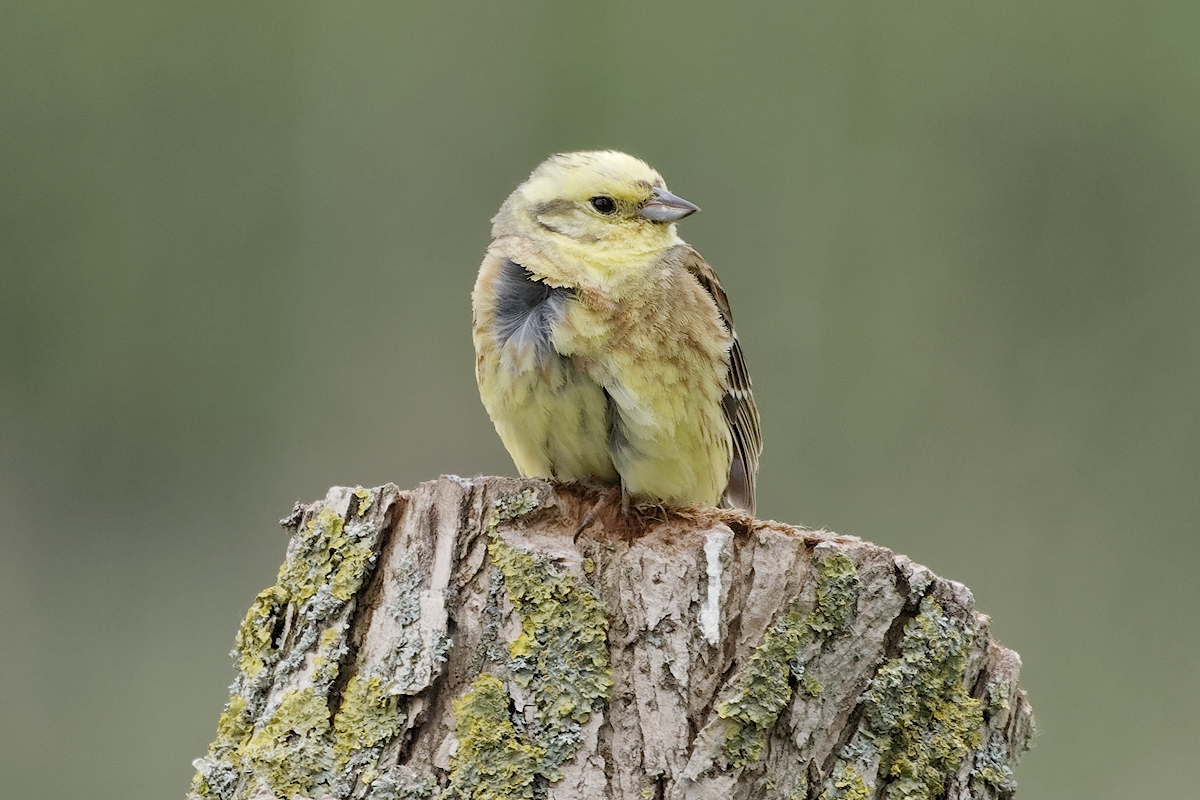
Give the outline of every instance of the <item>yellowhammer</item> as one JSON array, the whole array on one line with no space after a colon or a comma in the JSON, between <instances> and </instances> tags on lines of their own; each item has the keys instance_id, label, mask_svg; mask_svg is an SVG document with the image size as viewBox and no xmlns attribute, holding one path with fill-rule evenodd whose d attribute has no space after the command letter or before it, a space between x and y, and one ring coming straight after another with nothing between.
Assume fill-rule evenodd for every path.
<instances>
[{"instance_id":1,"label":"yellowhammer","mask_svg":"<svg viewBox=\"0 0 1200 800\"><path fill-rule=\"evenodd\" d=\"M483 260L473 294L476 373L483 403L521 474L567 480L589 477L620 486L630 499L653 503L727 505L755 512L755 471L762 445L759 421L748 375L724 290L707 261L678 237L674 223L700 209L668 191L661 176L641 160L617 151L562 153L547 159L509 196L493 220L493 240Z\"/></svg>"}]
</instances>

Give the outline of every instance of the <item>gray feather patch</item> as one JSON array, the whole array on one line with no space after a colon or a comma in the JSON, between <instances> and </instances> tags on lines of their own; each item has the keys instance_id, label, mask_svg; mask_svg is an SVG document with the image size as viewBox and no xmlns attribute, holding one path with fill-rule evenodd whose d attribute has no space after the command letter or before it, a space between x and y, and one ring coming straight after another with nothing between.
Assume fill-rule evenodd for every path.
<instances>
[{"instance_id":1,"label":"gray feather patch","mask_svg":"<svg viewBox=\"0 0 1200 800\"><path fill-rule=\"evenodd\" d=\"M606 416L608 443L610 453L615 461L619 462L628 460L632 454L633 448L629 440L625 425L620 413L620 409L615 400L608 391L604 389L604 395L606 403Z\"/></svg>"},{"instance_id":2,"label":"gray feather patch","mask_svg":"<svg viewBox=\"0 0 1200 800\"><path fill-rule=\"evenodd\" d=\"M502 347L512 344L519 350L533 346L538 361L543 362L557 355L550 340L553 325L563 314L566 302L575 294L570 287L553 287L538 279L527 269L511 259L504 259L496 289L495 323L497 340Z\"/></svg>"}]
</instances>

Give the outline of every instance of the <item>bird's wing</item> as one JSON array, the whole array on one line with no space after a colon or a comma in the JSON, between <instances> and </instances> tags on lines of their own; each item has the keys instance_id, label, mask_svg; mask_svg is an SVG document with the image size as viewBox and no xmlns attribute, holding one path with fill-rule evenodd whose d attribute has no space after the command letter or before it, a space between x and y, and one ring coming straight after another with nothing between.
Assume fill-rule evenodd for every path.
<instances>
[{"instance_id":1,"label":"bird's wing","mask_svg":"<svg viewBox=\"0 0 1200 800\"><path fill-rule=\"evenodd\" d=\"M755 479L762 442L759 418L751 387L751 382L733 322L726 293L711 266L693 249L686 247L682 263L712 297L732 339L729 370L722 405L733 443L728 484L725 494L726 501L753 514L755 507Z\"/></svg>"}]
</instances>

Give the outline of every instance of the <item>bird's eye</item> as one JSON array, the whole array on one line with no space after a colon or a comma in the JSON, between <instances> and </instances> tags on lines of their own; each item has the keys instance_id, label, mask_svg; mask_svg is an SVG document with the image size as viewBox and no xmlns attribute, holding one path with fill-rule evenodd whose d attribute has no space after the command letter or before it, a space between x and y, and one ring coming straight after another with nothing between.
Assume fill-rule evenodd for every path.
<instances>
[{"instance_id":1,"label":"bird's eye","mask_svg":"<svg viewBox=\"0 0 1200 800\"><path fill-rule=\"evenodd\" d=\"M607 215L614 213L616 209L616 202L610 197L601 195L593 197L589 200L591 204L599 213Z\"/></svg>"}]
</instances>

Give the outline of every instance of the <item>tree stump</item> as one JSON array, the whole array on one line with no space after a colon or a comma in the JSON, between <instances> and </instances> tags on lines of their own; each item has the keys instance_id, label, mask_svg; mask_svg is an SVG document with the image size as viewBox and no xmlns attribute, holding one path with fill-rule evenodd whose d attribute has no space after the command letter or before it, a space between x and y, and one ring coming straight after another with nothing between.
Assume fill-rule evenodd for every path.
<instances>
[{"instance_id":1,"label":"tree stump","mask_svg":"<svg viewBox=\"0 0 1200 800\"><path fill-rule=\"evenodd\" d=\"M970 591L899 555L856 538L753 519L741 512L703 508L622 510L617 492L534 480L444 477L410 490L333 488L323 502L297 507L283 524L294 531L276 584L257 596L236 636L236 679L208 754L198 760L190 799L371 798L694 800L701 798L1007 798L1016 790L1012 772L1033 731L1032 710L1018 684L1019 656L990 639L988 618L974 611Z\"/></svg>"}]
</instances>

